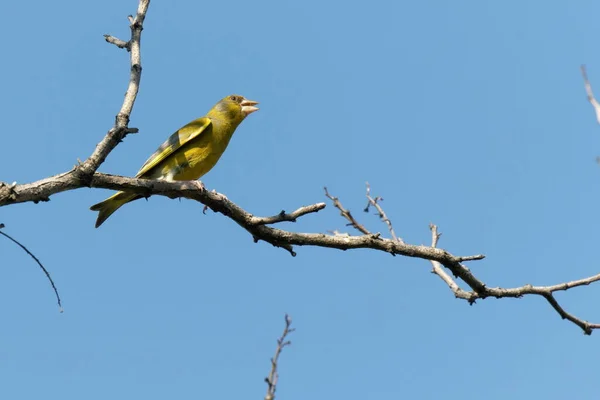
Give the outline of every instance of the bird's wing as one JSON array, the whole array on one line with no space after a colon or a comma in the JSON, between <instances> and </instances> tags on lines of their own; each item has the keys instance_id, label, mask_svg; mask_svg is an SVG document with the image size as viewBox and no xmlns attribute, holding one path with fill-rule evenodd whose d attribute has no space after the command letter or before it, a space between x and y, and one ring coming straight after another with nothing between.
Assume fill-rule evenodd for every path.
<instances>
[{"instance_id":1,"label":"bird's wing","mask_svg":"<svg viewBox=\"0 0 600 400\"><path fill-rule=\"evenodd\" d=\"M136 175L139 178L168 157L185 144L197 137L207 130L211 123L210 119L206 117L202 117L191 122L181 128L167 139L147 160Z\"/></svg>"}]
</instances>

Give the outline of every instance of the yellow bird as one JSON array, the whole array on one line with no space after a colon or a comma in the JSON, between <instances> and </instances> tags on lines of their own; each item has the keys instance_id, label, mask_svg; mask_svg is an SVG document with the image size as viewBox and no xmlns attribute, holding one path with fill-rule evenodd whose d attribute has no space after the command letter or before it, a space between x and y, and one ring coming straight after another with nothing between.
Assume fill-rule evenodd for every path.
<instances>
[{"instance_id":1,"label":"yellow bird","mask_svg":"<svg viewBox=\"0 0 600 400\"><path fill-rule=\"evenodd\" d=\"M204 116L193 121L182 127L168 138L147 160L136 175L136 178L151 179L160 179L168 181L179 180L197 180L213 168L227 147L230 140L239 124L250 114L258 110L256 106L258 102L246 99L239 95L231 95L222 99ZM99 212L95 226L98 227L119 208L127 203L143 197L138 194L120 191L100 203L93 205L90 209Z\"/></svg>"}]
</instances>

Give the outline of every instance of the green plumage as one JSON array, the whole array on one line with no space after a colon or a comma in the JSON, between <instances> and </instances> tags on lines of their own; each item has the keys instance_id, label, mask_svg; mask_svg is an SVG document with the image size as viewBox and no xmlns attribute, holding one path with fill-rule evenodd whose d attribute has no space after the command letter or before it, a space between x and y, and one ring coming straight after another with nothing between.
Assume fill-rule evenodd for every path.
<instances>
[{"instance_id":1,"label":"green plumage","mask_svg":"<svg viewBox=\"0 0 600 400\"><path fill-rule=\"evenodd\" d=\"M258 109L255 102L238 95L232 95L226 97L217 103L206 115L187 124L170 136L147 160L136 175L136 178L149 179L180 180L195 180L200 178L214 167L226 149L236 129L246 116ZM93 205L90 209L99 212L95 227L99 227L107 218L123 205L141 197L140 195L124 192L117 192L116 194L97 204Z\"/></svg>"}]
</instances>

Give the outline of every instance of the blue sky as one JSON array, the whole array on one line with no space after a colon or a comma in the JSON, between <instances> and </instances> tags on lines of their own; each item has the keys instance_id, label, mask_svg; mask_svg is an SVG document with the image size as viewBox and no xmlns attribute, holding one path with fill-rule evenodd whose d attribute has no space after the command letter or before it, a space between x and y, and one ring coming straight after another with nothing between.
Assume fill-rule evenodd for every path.
<instances>
[{"instance_id":1,"label":"blue sky","mask_svg":"<svg viewBox=\"0 0 600 400\"><path fill-rule=\"evenodd\" d=\"M130 123L141 131L124 139L99 170L130 176L174 129L205 113L221 97L236 92L261 102L261 110L242 122L220 164L202 180L253 214L268 215L325 200L321 187L326 186L372 230L386 232L375 216L362 213L366 180L379 196L399 235L412 244L430 243L429 222L437 223L443 233L439 246L459 255L485 253L487 258L468 266L491 287L557 283L598 273L597 259L600 191L600 130L586 98L578 66L583 63L600 92L600 52L597 39L598 2L428 1L315 2L155 2L150 5L142 40L143 74L140 94ZM539 298L485 300L471 307L457 300L431 272L427 262L363 250L349 252L299 247L297 258L262 242L257 244L231 221L191 201L154 198L125 206L96 231L90 205L108 196L108 191L84 189L53 196L49 203L0 207L0 223L44 261L63 296L65 312L60 315L47 280L28 256L7 240L0 240L1 268L0 397L13 399L196 398L260 398L284 314L290 313L297 329L281 359L279 399L332 398L379 398L458 399L475 392L488 398L592 398L597 392L598 332L587 338ZM25 183L67 170L87 157L109 128L120 106L128 77L128 54L104 42L103 33L128 38L127 14L136 11L136 0L101 2L2 2L0 9L4 62L0 63L0 108L4 114L0 181ZM557 295L562 304L577 315L598 323L600 287L590 286ZM331 207L285 227L302 232L349 231L335 209Z\"/></svg>"}]
</instances>

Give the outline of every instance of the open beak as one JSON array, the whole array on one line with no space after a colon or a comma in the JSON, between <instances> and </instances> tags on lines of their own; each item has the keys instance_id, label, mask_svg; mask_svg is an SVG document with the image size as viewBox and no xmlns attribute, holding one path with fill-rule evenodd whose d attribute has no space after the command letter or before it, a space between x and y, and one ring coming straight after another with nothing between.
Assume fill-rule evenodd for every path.
<instances>
[{"instance_id":1,"label":"open beak","mask_svg":"<svg viewBox=\"0 0 600 400\"><path fill-rule=\"evenodd\" d=\"M246 116L258 110L260 109L254 105L260 104L256 101L245 99L239 104L242 106L242 113Z\"/></svg>"}]
</instances>

